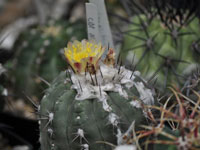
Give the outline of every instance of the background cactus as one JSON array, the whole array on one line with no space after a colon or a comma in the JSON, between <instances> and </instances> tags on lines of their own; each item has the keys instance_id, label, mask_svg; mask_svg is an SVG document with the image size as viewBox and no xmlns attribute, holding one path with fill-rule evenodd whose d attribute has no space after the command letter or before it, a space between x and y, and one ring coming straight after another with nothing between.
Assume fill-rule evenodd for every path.
<instances>
[{"instance_id":1,"label":"background cactus","mask_svg":"<svg viewBox=\"0 0 200 150\"><path fill-rule=\"evenodd\" d=\"M112 56L114 56L114 52L110 48L104 64L99 63L100 69L90 72L92 67L84 72L77 72L76 67L84 66L85 60L87 58L84 48L90 55L90 48L95 52L94 47L98 48L100 46L90 46L90 43L86 43L83 40L82 43L76 42L73 45L69 44L66 50L66 56L69 62L73 66L65 72L63 72L54 80L44 96L38 109L39 111L40 133L41 137L40 138L41 146L42 150L48 150L53 149L57 150L66 149L80 149L81 147L86 150L91 149L97 149L101 150L110 149L106 142L118 144L119 145L129 143L128 138L132 136L132 129L135 124L137 128L138 125L146 122L145 117L141 108L143 103L149 105L154 104L154 95L151 90L145 87L145 82L139 77L140 75L138 71L133 72L122 66L113 66ZM80 57L85 56L86 58L83 57L80 65L73 60L79 60L74 53L78 56L80 51ZM87 64L92 60L93 54L91 58L89 55ZM72 53L70 58L67 57L68 52ZM80 44L82 44L82 48L80 48ZM76 46L79 48L77 51ZM97 53L96 56L100 56ZM93 59L95 60L95 55ZM73 67L74 73L72 70Z\"/></svg>"},{"instance_id":2,"label":"background cactus","mask_svg":"<svg viewBox=\"0 0 200 150\"><path fill-rule=\"evenodd\" d=\"M43 79L48 82L52 81L53 78L56 77L66 64L62 57L62 48L66 45L66 41L70 41L72 39L82 39L86 34L84 29L85 25L80 21L73 23L69 23L65 21L50 21L49 24L42 27L40 26L34 27L30 30L25 31L20 37L15 46L17 51L14 56L14 61L10 62L11 63L7 65L12 69L12 76L16 90L20 93L24 92L32 96L41 97L43 91L47 86L40 80Z\"/></svg>"},{"instance_id":3,"label":"background cactus","mask_svg":"<svg viewBox=\"0 0 200 150\"><path fill-rule=\"evenodd\" d=\"M169 6L169 2L165 2L161 3L156 0L151 0L154 2L145 2L150 5L153 3L156 5L152 8L147 9L143 13L133 16L131 20L132 23L129 27L128 31L125 31L125 39L123 49L124 55L130 54L135 55L135 60L136 68L141 71L144 77L150 80L155 77L157 78L157 85L164 90L166 86L173 83L182 86L184 82L180 82L186 79L185 74L190 72L200 64L199 34L199 19L192 14L194 10L189 11L185 8L174 8L173 6ZM169 12L167 11L172 10Z\"/></svg>"},{"instance_id":4,"label":"background cactus","mask_svg":"<svg viewBox=\"0 0 200 150\"><path fill-rule=\"evenodd\" d=\"M133 25L128 29L130 30L127 34L124 45L124 51L134 53L135 57L135 62L138 69L142 72L144 76L151 80L155 75L158 79L158 83L164 90L167 84L176 83L180 84L181 80L185 80L184 74L188 73L197 66L200 62L199 43L199 24L198 19L192 20L189 24L182 26L174 24L173 28L169 28L164 25L158 18L149 19L145 16L139 15L141 16L135 16L132 21L138 25Z\"/></svg>"},{"instance_id":5,"label":"background cactus","mask_svg":"<svg viewBox=\"0 0 200 150\"><path fill-rule=\"evenodd\" d=\"M194 91L192 93L196 96L191 99L188 97L184 95L177 89L170 88L172 92L174 97L169 97L168 99L162 107L153 106L148 107L154 109L161 111L160 112L160 117L153 117L149 126L143 126L144 130L138 132L137 139L139 139L148 136L149 141L148 139L145 144L149 146L153 144L153 149L155 150L166 149L176 150L187 149L185 150L192 149L199 149L200 147L200 142L199 144L200 139L199 132L200 132L199 127L199 110L200 96L198 92ZM169 103L173 103L172 105Z\"/></svg>"}]
</instances>

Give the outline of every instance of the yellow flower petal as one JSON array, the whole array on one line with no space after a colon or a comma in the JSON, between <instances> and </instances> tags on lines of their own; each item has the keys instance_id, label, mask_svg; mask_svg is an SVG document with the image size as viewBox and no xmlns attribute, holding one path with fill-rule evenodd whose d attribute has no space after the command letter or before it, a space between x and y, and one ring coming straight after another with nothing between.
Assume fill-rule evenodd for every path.
<instances>
[{"instance_id":1,"label":"yellow flower petal","mask_svg":"<svg viewBox=\"0 0 200 150\"><path fill-rule=\"evenodd\" d=\"M69 42L67 46L67 48L64 48L65 52L64 51L65 57L66 57L69 64L71 65L75 72L80 73L85 71L88 64L93 65L95 69L96 70L97 70L97 66L98 62L104 51L105 50L100 43L98 44L97 44L94 42L89 42L85 40L83 40L80 42L76 40L76 41L72 42L74 43Z\"/></svg>"}]
</instances>

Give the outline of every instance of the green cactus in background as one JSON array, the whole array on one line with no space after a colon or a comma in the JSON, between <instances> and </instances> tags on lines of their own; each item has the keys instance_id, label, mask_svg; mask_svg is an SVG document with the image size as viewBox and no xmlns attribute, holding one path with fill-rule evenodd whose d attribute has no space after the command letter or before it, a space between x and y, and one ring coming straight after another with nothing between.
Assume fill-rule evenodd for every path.
<instances>
[{"instance_id":1,"label":"green cactus in background","mask_svg":"<svg viewBox=\"0 0 200 150\"><path fill-rule=\"evenodd\" d=\"M124 2L126 7L127 12L131 12L135 15L130 20L131 25L129 27L128 31L126 31L124 46L124 55L131 54L135 53L135 60L136 68L142 72L143 76L151 81L153 78L157 78L157 84L161 90L165 90L167 86L173 83L179 85L180 87L183 86L184 82L188 77L184 75L189 73L200 64L199 34L198 34L200 30L199 25L199 1L195 0L172 0L174 1L168 0L163 1L157 0L144 0L142 5L135 0L128 0Z\"/></svg>"},{"instance_id":2,"label":"green cactus in background","mask_svg":"<svg viewBox=\"0 0 200 150\"><path fill-rule=\"evenodd\" d=\"M40 135L41 149L44 150L82 149L87 150L106 150L111 148L105 143L114 143L118 145L125 144L132 144L127 139L133 136L132 133L134 124L137 128L138 125L146 122L145 116L142 110L143 104L150 105L154 104L154 94L149 88L145 87L145 81L140 78L140 73L137 71L134 72L116 64L114 58L115 52L110 48L104 63L99 60L104 51L101 44L95 44L84 40L81 42L76 41L73 43L69 43L67 48L65 50L65 55L67 59L69 67L66 72L62 72L51 84L47 90L38 108L40 128Z\"/></svg>"},{"instance_id":3,"label":"green cactus in background","mask_svg":"<svg viewBox=\"0 0 200 150\"><path fill-rule=\"evenodd\" d=\"M172 23L172 27L166 26L158 17L149 18L144 15L139 15L132 18L133 23L130 27L125 38L124 48L123 52L135 55L135 61L136 67L144 76L150 80L156 76L158 80L158 85L164 89L169 84L176 83L180 84L182 80L186 80L183 74L186 74L200 64L200 52L199 41L200 37L199 34L200 30L199 25L199 19L193 19L190 23L182 25Z\"/></svg>"},{"instance_id":4,"label":"green cactus in background","mask_svg":"<svg viewBox=\"0 0 200 150\"><path fill-rule=\"evenodd\" d=\"M14 80L14 84L17 90L21 93L23 91L29 95L39 97L41 97L43 91L47 86L43 83L41 83L41 79L47 80L45 81L50 82L54 79L53 78L57 76L61 70L63 70L66 64L62 57L62 49L70 39L81 39L86 36L85 27L84 23L80 21L73 23L69 23L65 21L57 21L55 22L51 21L48 25L44 26L38 26L28 30L23 33L22 34L19 39L16 43L16 51L15 58L11 65Z\"/></svg>"}]
</instances>

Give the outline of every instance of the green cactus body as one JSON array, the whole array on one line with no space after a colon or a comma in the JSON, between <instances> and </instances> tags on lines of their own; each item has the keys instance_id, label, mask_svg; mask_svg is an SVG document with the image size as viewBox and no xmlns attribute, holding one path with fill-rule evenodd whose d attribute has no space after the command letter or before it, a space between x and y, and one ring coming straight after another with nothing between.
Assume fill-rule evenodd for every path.
<instances>
[{"instance_id":1,"label":"green cactus body","mask_svg":"<svg viewBox=\"0 0 200 150\"><path fill-rule=\"evenodd\" d=\"M71 150L81 149L89 150L103 150L110 149L106 142L118 144L126 144L130 142L126 140L132 136L132 130L134 125L145 124L145 116L141 108L142 107L141 103L149 105L154 104L154 99L152 91L144 86L143 81L137 76L140 76L139 72L133 72L122 66L118 68L102 64L99 69L95 74L91 74L88 72L78 74L69 69L65 72L62 72L52 83L42 100L39 111L40 116L39 120L40 124L40 141L42 150L64 150L62 149Z\"/></svg>"},{"instance_id":2,"label":"green cactus body","mask_svg":"<svg viewBox=\"0 0 200 150\"><path fill-rule=\"evenodd\" d=\"M41 81L38 77L40 77L49 82L53 80L59 73L63 69L66 64L62 57L62 48L66 45L66 41L70 41L70 39L80 39L84 38L86 34L83 28L86 28L82 22L70 23L62 21L58 21L42 27L37 27L23 33L16 44L17 48L17 51L15 55L14 66L12 63L11 66L13 69L13 73L16 87L19 92L25 91L28 95L34 95L41 98L42 92L47 86L43 83Z\"/></svg>"},{"instance_id":3,"label":"green cactus body","mask_svg":"<svg viewBox=\"0 0 200 150\"><path fill-rule=\"evenodd\" d=\"M198 42L200 37L199 34L200 29L198 19L193 19L190 23L180 27L180 25L176 24L173 25L173 29L165 26L162 23L159 18L154 17L150 19L143 15L133 17L132 21L139 25L131 25L127 34L125 38L124 49L125 54L130 53L134 53L135 57L135 62L138 69L145 77L149 79L157 74L158 80L158 84L163 90L166 86L166 84L179 83L183 79L184 73L189 72L193 68L200 63L199 43Z\"/></svg>"}]
</instances>

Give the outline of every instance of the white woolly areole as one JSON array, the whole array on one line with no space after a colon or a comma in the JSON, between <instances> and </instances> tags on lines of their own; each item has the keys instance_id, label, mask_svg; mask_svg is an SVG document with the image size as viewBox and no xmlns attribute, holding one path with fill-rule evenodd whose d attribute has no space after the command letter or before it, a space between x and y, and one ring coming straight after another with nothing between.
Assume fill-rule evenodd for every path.
<instances>
[{"instance_id":1,"label":"white woolly areole","mask_svg":"<svg viewBox=\"0 0 200 150\"><path fill-rule=\"evenodd\" d=\"M8 91L5 87L1 94L4 96L8 96Z\"/></svg>"},{"instance_id":2,"label":"white woolly areole","mask_svg":"<svg viewBox=\"0 0 200 150\"><path fill-rule=\"evenodd\" d=\"M118 123L119 118L120 117L113 113L110 113L108 117L109 117L109 119L110 123L114 126L117 126L119 122Z\"/></svg>"},{"instance_id":3,"label":"white woolly areole","mask_svg":"<svg viewBox=\"0 0 200 150\"><path fill-rule=\"evenodd\" d=\"M120 68L116 68L102 64L100 68L101 69L97 71L96 75L92 75L87 72L85 75L85 73L79 74L73 74L72 72L71 79L73 83L73 84L71 88L76 89L77 93L75 99L78 100L94 99L95 98L102 102L104 110L108 112L111 112L112 108L108 105L107 100L108 96L106 92L115 92L119 93L119 95L127 99L128 99L128 95L124 88L126 88L125 87L129 89L135 85L140 95L141 101L142 99L145 104L152 104L154 100L151 91L144 86L142 82L136 82L134 81L135 77L135 75L140 75L141 74L137 71L133 72L129 70L122 66Z\"/></svg>"},{"instance_id":4,"label":"white woolly areole","mask_svg":"<svg viewBox=\"0 0 200 150\"><path fill-rule=\"evenodd\" d=\"M107 100L107 98L105 97L99 100L101 101L103 105L103 109L108 112L111 112L112 110L112 108L108 105Z\"/></svg>"},{"instance_id":5,"label":"white woolly areole","mask_svg":"<svg viewBox=\"0 0 200 150\"><path fill-rule=\"evenodd\" d=\"M114 150L136 150L137 149L136 146L132 145L119 145L121 146L117 146Z\"/></svg>"},{"instance_id":6,"label":"white woolly areole","mask_svg":"<svg viewBox=\"0 0 200 150\"><path fill-rule=\"evenodd\" d=\"M126 132L124 133L123 134L119 128L117 130L117 136L116 134L117 139L117 143L118 145L122 145L126 143L126 139L125 141L123 137L124 137L124 136L128 138L131 138L133 131L135 127L135 121L133 121Z\"/></svg>"},{"instance_id":7,"label":"white woolly areole","mask_svg":"<svg viewBox=\"0 0 200 150\"><path fill-rule=\"evenodd\" d=\"M130 102L131 105L137 108L141 108L141 104L138 100L134 100Z\"/></svg>"},{"instance_id":8,"label":"white woolly areole","mask_svg":"<svg viewBox=\"0 0 200 150\"><path fill-rule=\"evenodd\" d=\"M183 137L179 137L178 140L178 146L177 144L178 149L187 150L190 145L190 144L188 139L185 135L183 139Z\"/></svg>"},{"instance_id":9,"label":"white woolly areole","mask_svg":"<svg viewBox=\"0 0 200 150\"><path fill-rule=\"evenodd\" d=\"M146 104L150 105L154 104L154 100L153 95L150 89L147 89L142 82L134 82L134 84L138 91L140 95L140 99Z\"/></svg>"},{"instance_id":10,"label":"white woolly areole","mask_svg":"<svg viewBox=\"0 0 200 150\"><path fill-rule=\"evenodd\" d=\"M83 144L81 145L83 150L89 150L89 145L87 144Z\"/></svg>"}]
</instances>

